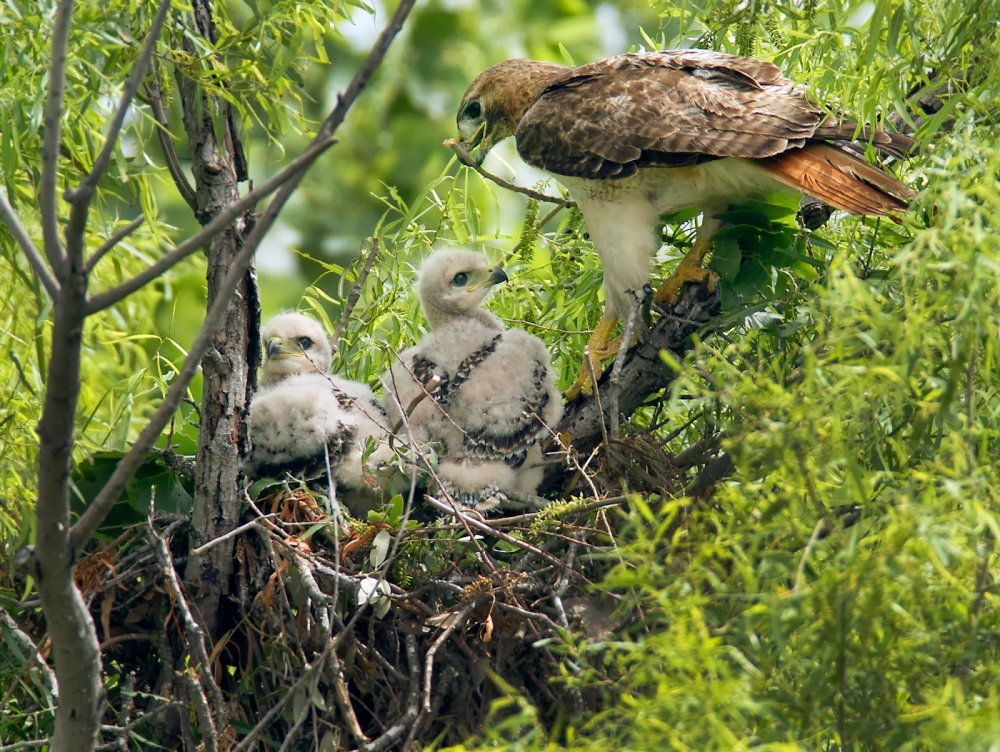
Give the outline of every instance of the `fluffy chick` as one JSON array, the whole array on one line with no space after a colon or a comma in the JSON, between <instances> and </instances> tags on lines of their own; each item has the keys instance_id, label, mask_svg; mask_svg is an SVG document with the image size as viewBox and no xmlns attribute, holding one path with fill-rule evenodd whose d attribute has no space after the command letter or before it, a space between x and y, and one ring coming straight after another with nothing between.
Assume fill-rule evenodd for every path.
<instances>
[{"instance_id":1,"label":"fluffy chick","mask_svg":"<svg viewBox=\"0 0 1000 752\"><path fill-rule=\"evenodd\" d=\"M547 351L539 339L519 329L506 329L498 318L480 307L494 285L507 281L507 275L481 254L467 251L443 251L432 254L421 268L418 284L420 303L432 330L414 347L403 352L383 377L389 425L402 433L406 431L417 445L437 444L441 453L437 476L444 491L465 505L485 513L504 501L504 492L535 493L542 477L542 453L539 445L562 416L561 396L556 389Z\"/></svg>"},{"instance_id":2,"label":"fluffy chick","mask_svg":"<svg viewBox=\"0 0 1000 752\"><path fill-rule=\"evenodd\" d=\"M368 461L374 467L390 456L385 413L367 385L327 374L331 361L331 347L325 331L318 321L299 313L284 313L273 318L262 329L265 357L260 376L261 388L255 396L250 409L249 422L252 451L244 472L251 477L283 477L287 474L306 479L326 474L327 457L333 478L354 513L357 507L371 507L366 494L377 492L376 480L365 471L363 456L368 438L374 437L378 445Z\"/></svg>"}]
</instances>

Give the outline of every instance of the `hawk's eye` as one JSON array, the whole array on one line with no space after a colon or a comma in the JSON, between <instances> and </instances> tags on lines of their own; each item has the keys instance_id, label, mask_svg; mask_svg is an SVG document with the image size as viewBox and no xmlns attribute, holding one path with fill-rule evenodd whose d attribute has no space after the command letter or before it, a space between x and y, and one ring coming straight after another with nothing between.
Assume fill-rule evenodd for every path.
<instances>
[{"instance_id":1,"label":"hawk's eye","mask_svg":"<svg viewBox=\"0 0 1000 752\"><path fill-rule=\"evenodd\" d=\"M464 272L459 272L454 276L452 280L452 284L459 287L465 286L468 280L468 274Z\"/></svg>"},{"instance_id":2,"label":"hawk's eye","mask_svg":"<svg viewBox=\"0 0 1000 752\"><path fill-rule=\"evenodd\" d=\"M479 101L471 101L466 107L463 114L463 118L471 120L476 120L480 118L482 114L482 108Z\"/></svg>"},{"instance_id":3,"label":"hawk's eye","mask_svg":"<svg viewBox=\"0 0 1000 752\"><path fill-rule=\"evenodd\" d=\"M312 339L308 337L304 336L297 339L297 343L303 351L310 349L312 347L313 343Z\"/></svg>"}]
</instances>

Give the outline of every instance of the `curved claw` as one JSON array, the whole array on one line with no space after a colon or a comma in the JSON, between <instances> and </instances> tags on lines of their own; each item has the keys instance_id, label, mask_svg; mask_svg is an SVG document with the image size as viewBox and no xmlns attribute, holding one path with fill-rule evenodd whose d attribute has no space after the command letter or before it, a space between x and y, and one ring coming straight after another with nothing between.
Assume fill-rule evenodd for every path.
<instances>
[{"instance_id":1,"label":"curved claw","mask_svg":"<svg viewBox=\"0 0 1000 752\"><path fill-rule=\"evenodd\" d=\"M611 334L617 322L617 318L603 318L591 335L584 350L583 360L579 374L576 380L564 393L564 398L571 401L581 395L589 396L593 394L595 380L600 376L602 361L617 354L620 344L620 337L611 338Z\"/></svg>"},{"instance_id":2,"label":"curved claw","mask_svg":"<svg viewBox=\"0 0 1000 752\"><path fill-rule=\"evenodd\" d=\"M661 284L653 299L654 304L667 304L671 307L675 305L685 284L690 283L705 284L710 292L714 292L717 288L719 279L718 275L702 266L702 261L709 248L709 242L699 238L682 260L671 276Z\"/></svg>"}]
</instances>

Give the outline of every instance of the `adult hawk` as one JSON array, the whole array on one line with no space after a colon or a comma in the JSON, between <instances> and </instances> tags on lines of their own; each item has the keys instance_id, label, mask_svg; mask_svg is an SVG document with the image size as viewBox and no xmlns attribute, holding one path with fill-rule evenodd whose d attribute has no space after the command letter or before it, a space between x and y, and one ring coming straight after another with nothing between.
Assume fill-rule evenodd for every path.
<instances>
[{"instance_id":1,"label":"adult hawk","mask_svg":"<svg viewBox=\"0 0 1000 752\"><path fill-rule=\"evenodd\" d=\"M374 439L377 448L367 460L367 467L376 468L391 457L385 413L367 385L329 374L332 353L327 334L318 321L299 313L284 313L273 317L262 329L261 334L265 347L265 357L260 376L261 387L250 405L249 426L252 450L244 470L249 477L283 477L290 475L304 479L325 478L328 466L340 497L355 514L365 511L377 501L379 479L367 470L364 456L369 438Z\"/></svg>"},{"instance_id":2,"label":"adult hawk","mask_svg":"<svg viewBox=\"0 0 1000 752\"><path fill-rule=\"evenodd\" d=\"M435 478L442 491L464 505L485 513L505 500L505 492L535 493L542 478L542 442L562 417L562 404L549 363L549 354L539 339L519 329L506 329L498 318L480 307L493 286L508 279L501 268L491 267L485 255L466 251L443 251L432 254L421 268L418 285L421 304L431 329L416 346L403 352L383 377L389 422L399 434L409 436L417 446L436 445L441 454Z\"/></svg>"},{"instance_id":3,"label":"adult hawk","mask_svg":"<svg viewBox=\"0 0 1000 752\"><path fill-rule=\"evenodd\" d=\"M912 192L900 182L840 146L862 137L879 150L900 157L913 142L907 136L860 128L854 123L830 118L771 63L705 50L675 50L662 52L626 54L576 67L514 58L497 64L477 76L463 96L456 119L462 142L479 148L479 163L497 142L514 134L519 154L526 162L558 176L580 208L604 269L605 314L587 344L594 368L618 349L610 340L617 319L628 311L628 291L641 289L649 280L649 261L659 244L654 229L659 215L695 206L705 213L698 237L672 278L657 290L656 302L675 302L683 282L715 279L700 265L719 222L713 216L735 202L777 190L798 190L852 214L886 215L905 210ZM592 389L586 362L568 396Z\"/></svg>"}]
</instances>

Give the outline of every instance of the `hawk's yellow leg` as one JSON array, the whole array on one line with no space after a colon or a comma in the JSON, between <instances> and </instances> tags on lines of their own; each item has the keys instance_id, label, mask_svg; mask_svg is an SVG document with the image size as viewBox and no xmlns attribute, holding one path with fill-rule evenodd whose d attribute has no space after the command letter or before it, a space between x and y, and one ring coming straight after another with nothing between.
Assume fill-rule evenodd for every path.
<instances>
[{"instance_id":1,"label":"hawk's yellow leg","mask_svg":"<svg viewBox=\"0 0 1000 752\"><path fill-rule=\"evenodd\" d=\"M709 291L715 292L719 277L713 272L701 266L704 257L710 248L710 241L700 234L689 251L683 258L673 274L661 284L652 301L657 304L666 303L672 306L676 304L679 295L684 285L689 282L700 283L706 282Z\"/></svg>"},{"instance_id":2,"label":"hawk's yellow leg","mask_svg":"<svg viewBox=\"0 0 1000 752\"><path fill-rule=\"evenodd\" d=\"M592 395L594 387L594 378L599 376L601 372L601 362L617 353L620 346L620 337L610 338L618 319L612 317L604 317L599 323L591 335L585 348L581 369L577 379L564 393L564 397L568 400L574 399L581 394Z\"/></svg>"}]
</instances>

